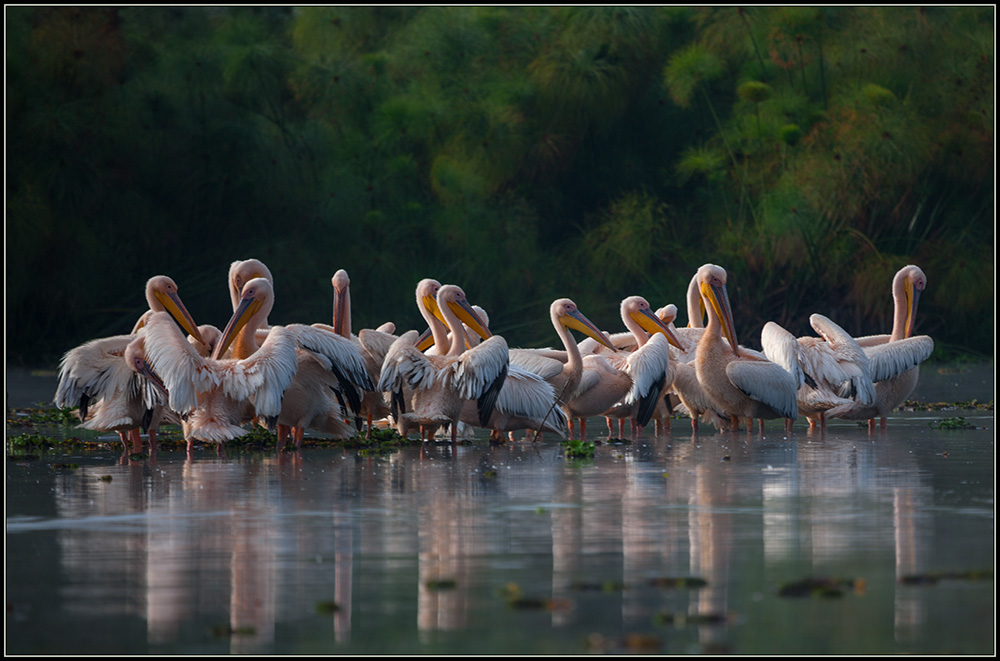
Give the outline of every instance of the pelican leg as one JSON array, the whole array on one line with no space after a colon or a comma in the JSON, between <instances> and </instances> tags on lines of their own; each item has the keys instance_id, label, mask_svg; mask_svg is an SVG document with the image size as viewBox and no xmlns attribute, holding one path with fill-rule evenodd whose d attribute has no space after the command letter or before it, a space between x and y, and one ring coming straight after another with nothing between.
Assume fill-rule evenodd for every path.
<instances>
[{"instance_id":1,"label":"pelican leg","mask_svg":"<svg viewBox=\"0 0 1000 661\"><path fill-rule=\"evenodd\" d=\"M148 435L150 450L151 455L155 453L158 447L158 442L156 434L156 430L152 429L148 429Z\"/></svg>"},{"instance_id":2,"label":"pelican leg","mask_svg":"<svg viewBox=\"0 0 1000 661\"><path fill-rule=\"evenodd\" d=\"M284 447L291 430L290 427L283 425L278 425L277 430L277 439L276 448L279 453L283 450Z\"/></svg>"},{"instance_id":3,"label":"pelican leg","mask_svg":"<svg viewBox=\"0 0 1000 661\"><path fill-rule=\"evenodd\" d=\"M123 446L123 451L127 454L129 451L128 443L129 444L128 432L120 431L118 433Z\"/></svg>"},{"instance_id":4,"label":"pelican leg","mask_svg":"<svg viewBox=\"0 0 1000 661\"><path fill-rule=\"evenodd\" d=\"M295 445L296 449L301 448L304 436L304 427L296 427L293 432L294 436Z\"/></svg>"},{"instance_id":5,"label":"pelican leg","mask_svg":"<svg viewBox=\"0 0 1000 661\"><path fill-rule=\"evenodd\" d=\"M586 436L586 419L582 417L580 419L580 435L579 440L585 440Z\"/></svg>"},{"instance_id":6,"label":"pelican leg","mask_svg":"<svg viewBox=\"0 0 1000 661\"><path fill-rule=\"evenodd\" d=\"M128 433L131 443L131 449L133 454L138 454L142 452L143 446L139 428L136 428L129 431Z\"/></svg>"},{"instance_id":7,"label":"pelican leg","mask_svg":"<svg viewBox=\"0 0 1000 661\"><path fill-rule=\"evenodd\" d=\"M880 427L883 431L886 430L887 426L887 418L884 416L881 417Z\"/></svg>"}]
</instances>

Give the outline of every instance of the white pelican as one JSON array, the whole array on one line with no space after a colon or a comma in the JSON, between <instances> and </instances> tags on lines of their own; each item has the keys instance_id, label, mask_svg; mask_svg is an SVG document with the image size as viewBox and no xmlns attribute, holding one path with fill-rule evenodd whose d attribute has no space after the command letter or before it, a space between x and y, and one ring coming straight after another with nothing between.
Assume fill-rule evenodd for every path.
<instances>
[{"instance_id":1,"label":"white pelican","mask_svg":"<svg viewBox=\"0 0 1000 661\"><path fill-rule=\"evenodd\" d=\"M246 283L255 278L264 278L274 287L274 282L271 272L265 264L258 259L252 258L245 260L236 260L230 265L227 282L232 304L232 310L235 311L239 305L243 287ZM265 340L269 328L266 324L257 330L256 340L258 344Z\"/></svg>"},{"instance_id":2,"label":"white pelican","mask_svg":"<svg viewBox=\"0 0 1000 661\"><path fill-rule=\"evenodd\" d=\"M567 405L578 395L583 375L583 357L580 349L569 329L575 329L614 352L614 347L605 335L582 313L570 298L559 298L550 305L550 317L552 324L564 347L564 353L551 350L514 349L510 351L510 363L535 373L552 385L560 406L564 409L570 434L572 434L571 410Z\"/></svg>"},{"instance_id":3,"label":"white pelican","mask_svg":"<svg viewBox=\"0 0 1000 661\"><path fill-rule=\"evenodd\" d=\"M443 356L422 354L416 347L417 331L409 331L395 341L386 356L378 388L382 392L399 393L405 383L412 391L407 411L398 413L397 422L401 434L406 435L410 425L420 425L422 438L430 428L451 424L452 442L457 442L457 427L464 401L469 399L478 401L480 426L487 426L500 389L506 376L508 363L508 347L504 339L489 332L469 304L462 289L454 285L443 285L437 291L436 306L453 332L449 352ZM444 325L420 304L421 289L418 285L418 306L439 343L446 341ZM461 321L488 339L473 349L465 350L465 335Z\"/></svg>"},{"instance_id":4,"label":"white pelican","mask_svg":"<svg viewBox=\"0 0 1000 661\"><path fill-rule=\"evenodd\" d=\"M678 340L679 346L671 346L671 362L673 373L673 380L668 392L678 400L691 419L692 431L696 433L699 427L699 421L712 424L720 429L726 428L730 422L715 410L697 378L695 359L698 342L704 332L704 327L692 327L676 328L673 323L677 315L677 307L672 303L657 310L656 314L670 329ZM702 309L701 303L693 308L689 297L688 305L689 311ZM694 290L696 296L698 291L696 286Z\"/></svg>"},{"instance_id":5,"label":"white pelican","mask_svg":"<svg viewBox=\"0 0 1000 661\"><path fill-rule=\"evenodd\" d=\"M79 407L83 428L100 431L117 431L127 450L130 442L134 453L141 451L140 430L146 410L142 396L142 382L130 368L124 357L125 351L129 344L140 336L143 328L152 314L163 313L191 336L192 342L202 342L202 334L178 295L176 283L168 276L160 275L148 279L146 286L146 298L149 310L140 316L131 334L95 339L71 350L64 355L60 363L59 380L53 403L60 408ZM155 446L156 420L148 429L151 448Z\"/></svg>"},{"instance_id":6,"label":"white pelican","mask_svg":"<svg viewBox=\"0 0 1000 661\"><path fill-rule=\"evenodd\" d=\"M508 432L510 440L514 440L514 431L523 430L535 431L537 436L544 432L553 433L566 437L567 419L559 404L555 390L551 384L533 372L514 364L510 364L492 412L485 425L481 421L477 401L465 400L460 417L460 422L477 427L485 427L491 430L491 440L502 440L502 432Z\"/></svg>"},{"instance_id":7,"label":"white pelican","mask_svg":"<svg viewBox=\"0 0 1000 661\"><path fill-rule=\"evenodd\" d=\"M825 427L827 411L839 405L849 405L853 402L866 406L874 403L875 393L868 357L854 339L842 328L824 315L814 314L810 316L810 324L820 337L798 337L795 358L801 370L802 378L797 396L799 412L806 416L811 427ZM769 326L765 326L761 339L765 354L771 359L780 362L775 357L774 333L769 334Z\"/></svg>"},{"instance_id":8,"label":"white pelican","mask_svg":"<svg viewBox=\"0 0 1000 661\"><path fill-rule=\"evenodd\" d=\"M893 278L892 293L894 304L894 320L891 334L859 337L856 341L863 349L870 361L872 379L875 383L875 401L868 406L859 402L837 406L827 413L831 416L852 420L868 420L869 429L875 428L875 417L881 418L880 426L884 429L887 425L887 416L913 392L919 377L919 364L928 358L933 351L933 340L928 335L912 336L916 313L920 295L926 286L927 279L922 269L914 265L908 265L899 270Z\"/></svg>"},{"instance_id":9,"label":"white pelican","mask_svg":"<svg viewBox=\"0 0 1000 661\"><path fill-rule=\"evenodd\" d=\"M193 439L198 439L219 444L245 433L241 426L255 414L272 424L280 418L284 409L287 426L300 426L287 421L296 403L290 400L286 405L281 400L297 372L304 353L330 369L343 393L356 392L355 387L372 387L360 355L350 342L329 332L301 324L271 327L263 344L257 344L256 331L263 326L273 305L273 288L266 278L255 278L245 283L239 304L210 358L204 358L188 343L181 341L177 332L164 324L162 315L154 315L147 327L146 357L168 388L171 408L185 416L183 427L190 451ZM232 344L232 358L222 358ZM309 406L300 409L309 415Z\"/></svg>"},{"instance_id":10,"label":"white pelican","mask_svg":"<svg viewBox=\"0 0 1000 661\"><path fill-rule=\"evenodd\" d=\"M651 312L649 303L642 296L629 296L621 302L620 311L623 322L635 339L636 349L630 352L588 357L590 361L606 361L614 368L629 378L629 388L600 414L608 419L609 437L613 430L611 418L619 419L619 435L621 437L625 418L630 420L632 439L635 440L652 417L658 406L666 406L663 398L672 380L669 344L679 344L669 328ZM608 395L612 392L611 383L595 385L595 390L604 390Z\"/></svg>"},{"instance_id":11,"label":"white pelican","mask_svg":"<svg viewBox=\"0 0 1000 661\"><path fill-rule=\"evenodd\" d=\"M695 364L697 377L716 410L731 417L733 431L738 427L738 418L763 419L779 418L794 419L798 413L796 399L798 384L796 378L780 365L740 348L736 336L726 286L726 273L724 269L712 264L705 264L697 272L699 289L706 305L708 324L698 345Z\"/></svg>"},{"instance_id":12,"label":"white pelican","mask_svg":"<svg viewBox=\"0 0 1000 661\"><path fill-rule=\"evenodd\" d=\"M374 385L379 380L384 353L375 353L361 341L360 336L352 333L350 286L350 278L345 269L339 269L330 280L334 290L333 309L333 324L331 331L354 343L364 360L371 381ZM370 437L373 421L387 417L390 413L390 408L383 393L372 390L364 390L360 405L360 413L367 421L366 438ZM324 328L319 324L314 324L315 327ZM389 328L384 324L379 328Z\"/></svg>"},{"instance_id":13,"label":"white pelican","mask_svg":"<svg viewBox=\"0 0 1000 661\"><path fill-rule=\"evenodd\" d=\"M492 440L501 440L501 432L509 432L510 440L514 440L514 430L535 430L535 441L544 432L555 433L565 437L568 423L566 415L562 409L563 401L560 396L577 386L582 368L582 362L575 343L569 335L567 326L582 329L585 333L604 338L598 329L578 311L574 303L568 299L559 299L550 306L550 317L566 348L563 352L551 350L509 349L510 362L507 376L500 390L494 410L488 423ZM461 417L462 422L480 427L475 409L471 402L466 402ZM474 311L488 324L488 316L482 308L473 304ZM474 346L479 343L479 335L467 338L467 344ZM465 332L474 335L473 331L466 326Z\"/></svg>"}]
</instances>

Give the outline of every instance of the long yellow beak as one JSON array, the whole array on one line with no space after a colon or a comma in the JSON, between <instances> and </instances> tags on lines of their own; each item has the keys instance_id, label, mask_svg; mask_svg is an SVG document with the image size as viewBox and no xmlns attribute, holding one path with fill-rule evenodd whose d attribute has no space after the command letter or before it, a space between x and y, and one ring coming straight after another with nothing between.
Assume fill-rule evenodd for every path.
<instances>
[{"instance_id":1,"label":"long yellow beak","mask_svg":"<svg viewBox=\"0 0 1000 661\"><path fill-rule=\"evenodd\" d=\"M647 308L629 314L642 328L651 334L658 332L666 336L668 342L680 350L681 348L679 341L675 334L669 328L664 322Z\"/></svg>"},{"instance_id":2,"label":"long yellow beak","mask_svg":"<svg viewBox=\"0 0 1000 661\"><path fill-rule=\"evenodd\" d=\"M212 357L214 359L219 359L226 351L243 328L259 309L263 305L263 301L255 298L244 298L241 301L223 332L222 338L216 347Z\"/></svg>"},{"instance_id":3,"label":"long yellow beak","mask_svg":"<svg viewBox=\"0 0 1000 661\"><path fill-rule=\"evenodd\" d=\"M433 333L429 327L419 337L415 345L419 352L423 352L430 348L434 343Z\"/></svg>"},{"instance_id":4,"label":"long yellow beak","mask_svg":"<svg viewBox=\"0 0 1000 661\"><path fill-rule=\"evenodd\" d=\"M201 343L204 343L202 336L193 319L193 318L187 310L180 298L176 293L166 293L159 291L155 291L154 295L157 299L182 328L182 329Z\"/></svg>"},{"instance_id":5,"label":"long yellow beak","mask_svg":"<svg viewBox=\"0 0 1000 661\"><path fill-rule=\"evenodd\" d=\"M453 313L474 332L483 339L489 339L492 335L485 323L476 311L475 311L465 298L457 301L449 301L448 304Z\"/></svg>"},{"instance_id":6,"label":"long yellow beak","mask_svg":"<svg viewBox=\"0 0 1000 661\"><path fill-rule=\"evenodd\" d=\"M578 310L574 310L559 317L559 322L565 327L576 330L585 334L609 349L615 353L617 350L604 333L597 328L591 321Z\"/></svg>"},{"instance_id":7,"label":"long yellow beak","mask_svg":"<svg viewBox=\"0 0 1000 661\"><path fill-rule=\"evenodd\" d=\"M738 345L727 291L725 284L719 285L711 285L707 283L701 283L701 289L702 297L709 305L720 321L722 331L736 354L739 355Z\"/></svg>"}]
</instances>

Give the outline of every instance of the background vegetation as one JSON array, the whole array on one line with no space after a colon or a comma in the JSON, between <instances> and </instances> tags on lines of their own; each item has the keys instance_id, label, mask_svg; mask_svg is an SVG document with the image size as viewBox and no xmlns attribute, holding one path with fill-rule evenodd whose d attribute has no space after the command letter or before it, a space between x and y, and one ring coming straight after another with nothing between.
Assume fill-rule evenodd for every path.
<instances>
[{"instance_id":1,"label":"background vegetation","mask_svg":"<svg viewBox=\"0 0 1000 661\"><path fill-rule=\"evenodd\" d=\"M611 333L622 329L617 303L628 294L644 294L655 308L672 301L681 307L690 276L705 261L725 266L741 342L757 346L762 323L773 319L797 334L810 334L808 314L821 311L857 334L888 332L891 324L890 279L900 266L915 262L929 275L916 329L934 337L940 352L994 355L994 7L663 8L645 7L371 7L54 7L7 7L6 358L9 364L54 365L63 352L90 338L127 332L144 307L143 284L152 274L171 274L197 321L223 325L232 311L223 281L232 260L258 257L274 271L277 299L271 323L330 321L332 273L342 267L352 275L355 329L393 320L401 330L421 326L412 291L423 276L460 284L512 345L541 346L558 342L546 315L551 299L572 296L590 318Z\"/></svg>"}]
</instances>

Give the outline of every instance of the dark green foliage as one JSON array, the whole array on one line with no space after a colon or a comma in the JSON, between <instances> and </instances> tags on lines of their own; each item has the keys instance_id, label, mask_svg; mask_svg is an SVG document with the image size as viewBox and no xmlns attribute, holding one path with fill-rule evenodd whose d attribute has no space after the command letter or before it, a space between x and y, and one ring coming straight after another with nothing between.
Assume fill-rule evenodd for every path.
<instances>
[{"instance_id":1,"label":"dark green foliage","mask_svg":"<svg viewBox=\"0 0 1000 661\"><path fill-rule=\"evenodd\" d=\"M656 307L681 300L695 268L709 261L726 267L739 333L750 345L767 319L805 335L810 312L825 313L854 334L889 332L891 275L903 264L918 263L929 276L916 327L946 351L989 355L993 345L993 7L727 7L692 9L669 7L21 7L7 12L7 361L53 365L62 353L88 339L127 332L145 307L142 284L158 272L174 277L195 320L222 326L230 314L223 279L232 260L258 257L275 275L276 303L270 323L330 322L330 276L340 267L351 273L356 329L392 320L400 331L424 325L413 303L413 287L423 276L460 284L513 346L555 344L545 310L552 299L569 295L603 329L619 331L618 304L625 295L642 294Z\"/></svg>"}]
</instances>

